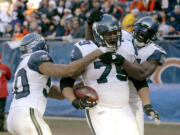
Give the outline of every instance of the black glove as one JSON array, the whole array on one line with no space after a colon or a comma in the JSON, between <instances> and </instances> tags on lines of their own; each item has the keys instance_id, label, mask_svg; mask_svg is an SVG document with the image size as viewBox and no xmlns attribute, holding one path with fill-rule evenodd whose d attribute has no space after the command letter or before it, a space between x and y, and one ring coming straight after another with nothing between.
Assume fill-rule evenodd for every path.
<instances>
[{"instance_id":1,"label":"black glove","mask_svg":"<svg viewBox=\"0 0 180 135\"><path fill-rule=\"evenodd\" d=\"M107 52L105 53L100 56L99 57L99 58L102 62L107 64L114 63L119 63L117 64L122 65L124 62L124 57L119 54L117 54L114 52Z\"/></svg>"},{"instance_id":2,"label":"black glove","mask_svg":"<svg viewBox=\"0 0 180 135\"><path fill-rule=\"evenodd\" d=\"M154 119L154 120L157 125L160 124L160 118L158 112L157 112L152 108L151 104L146 104L148 105L144 105L144 110L146 114L150 119Z\"/></svg>"},{"instance_id":3,"label":"black glove","mask_svg":"<svg viewBox=\"0 0 180 135\"><path fill-rule=\"evenodd\" d=\"M101 8L97 9L95 9L92 11L87 19L87 23L90 25L92 25L94 22L99 21L100 21L100 20L102 17L103 13L101 12Z\"/></svg>"},{"instance_id":4,"label":"black glove","mask_svg":"<svg viewBox=\"0 0 180 135\"><path fill-rule=\"evenodd\" d=\"M94 107L96 104L97 106L97 102L91 102L86 100L90 97L86 96L80 99L75 99L72 101L72 105L77 109L82 109Z\"/></svg>"}]
</instances>

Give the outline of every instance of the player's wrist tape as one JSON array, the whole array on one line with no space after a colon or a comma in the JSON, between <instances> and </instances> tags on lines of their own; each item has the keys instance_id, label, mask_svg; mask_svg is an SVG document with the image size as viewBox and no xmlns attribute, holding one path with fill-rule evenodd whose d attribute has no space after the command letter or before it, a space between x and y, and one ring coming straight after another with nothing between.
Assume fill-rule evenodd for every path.
<instances>
[{"instance_id":1,"label":"player's wrist tape","mask_svg":"<svg viewBox=\"0 0 180 135\"><path fill-rule=\"evenodd\" d=\"M144 105L144 110L152 109L152 108L151 104L146 104L148 105Z\"/></svg>"},{"instance_id":2,"label":"player's wrist tape","mask_svg":"<svg viewBox=\"0 0 180 135\"><path fill-rule=\"evenodd\" d=\"M69 87L73 88L75 80L69 77L67 78L62 78L60 81L60 86L61 92L64 88Z\"/></svg>"}]
</instances>

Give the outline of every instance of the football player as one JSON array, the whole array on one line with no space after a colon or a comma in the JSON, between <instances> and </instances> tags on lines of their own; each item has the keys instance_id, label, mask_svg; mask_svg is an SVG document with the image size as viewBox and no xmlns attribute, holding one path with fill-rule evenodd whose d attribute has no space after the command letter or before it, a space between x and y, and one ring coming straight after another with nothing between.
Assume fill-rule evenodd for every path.
<instances>
[{"instance_id":1,"label":"football player","mask_svg":"<svg viewBox=\"0 0 180 135\"><path fill-rule=\"evenodd\" d=\"M158 66L163 64L166 58L166 53L164 49L163 49L159 46L153 43L152 40L156 39L156 35L158 30L158 24L152 17L148 16L149 17L144 17L135 23L133 31L133 35L134 39L131 39L130 36L124 34L124 38L130 40L134 41L138 48L138 54L137 58L138 60L141 64L142 68L144 68L146 73L144 77L147 77L153 73ZM132 78L131 77L130 86L130 101L129 101L135 115L142 135L144 134L144 116L142 106L142 101L143 103L145 112L150 119L154 118L155 121L158 125L160 121L158 113L153 109L150 102L149 91L148 86L146 80L142 82L136 80ZM94 11L88 18L88 23L86 31L86 39L90 39L93 40L94 38L91 33L92 33L92 26L93 22L98 20L101 18L102 14L103 13L98 10Z\"/></svg>"},{"instance_id":2,"label":"football player","mask_svg":"<svg viewBox=\"0 0 180 135\"><path fill-rule=\"evenodd\" d=\"M9 112L7 120L7 127L9 132L13 135L50 135L52 134L49 127L43 119L43 115L45 111L47 99L47 96L59 99L64 99L60 95L60 91L58 87L54 85L50 88L51 84L50 77L71 77L80 74L88 64L94 60L103 53L100 49L96 49L91 53L85 57L79 60L68 65L58 64L54 64L52 59L49 54L48 46L45 41L43 37L35 33L30 33L25 36L22 40L20 46L20 51L22 52L21 61L16 71L14 80L13 85L13 98ZM80 105L82 104L88 106L92 106L94 105L90 102L87 103L86 99L73 99L74 105Z\"/></svg>"},{"instance_id":3,"label":"football player","mask_svg":"<svg viewBox=\"0 0 180 135\"><path fill-rule=\"evenodd\" d=\"M86 116L88 123L94 134L99 135L107 135L111 134L116 135L122 134L131 135L140 135L140 131L136 122L136 120L132 111L129 104L129 93L128 74L131 76L140 80L144 80L147 73L141 69L140 65L132 63L136 63L136 49L132 41L133 38L132 35L125 31L120 29L118 22L113 16L107 14L103 14L99 21L93 23L92 30L93 30L93 34L96 44L92 41L88 40L81 41L76 43L72 52L72 61L75 61L87 55L95 49L100 48L105 50L108 49L117 53L106 53L106 55L102 55L90 64L85 70L82 75L84 85L90 86L96 90L99 96L98 104L94 107L86 110ZM69 80L73 80L73 78L63 78L60 83L62 92L65 97L69 97L73 92L72 85L66 85ZM75 107L78 109L83 109L80 107ZM125 38L127 36L130 38ZM72 100L68 98L70 101Z\"/></svg>"},{"instance_id":4,"label":"football player","mask_svg":"<svg viewBox=\"0 0 180 135\"><path fill-rule=\"evenodd\" d=\"M146 71L150 71L150 75L151 74L155 71L157 67L162 65L165 62L167 53L166 55L166 51L152 41L157 38L158 26L158 24L152 17L148 16L141 18L135 23L133 30L133 35L135 43L138 49L138 54L137 58L140 64L148 70ZM142 135L144 134L144 115L142 107L142 101L143 103L145 112L150 119L154 118L154 119L157 125L160 121L158 113L152 108L150 100L149 93L148 85L143 87L140 89L138 89L138 94L136 90L139 86L136 86L136 89L130 80L130 101L129 101L133 111L136 116L137 121L139 125L141 132ZM138 81L134 80L136 83L136 85L138 85Z\"/></svg>"}]
</instances>

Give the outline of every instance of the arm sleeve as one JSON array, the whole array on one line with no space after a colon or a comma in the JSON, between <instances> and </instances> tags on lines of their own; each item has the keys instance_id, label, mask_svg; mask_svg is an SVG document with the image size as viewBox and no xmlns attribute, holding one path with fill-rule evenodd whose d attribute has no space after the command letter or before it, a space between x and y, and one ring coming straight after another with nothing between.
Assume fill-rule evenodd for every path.
<instances>
[{"instance_id":1,"label":"arm sleeve","mask_svg":"<svg viewBox=\"0 0 180 135\"><path fill-rule=\"evenodd\" d=\"M159 65L162 65L165 61L167 57L166 53L164 53L158 50L155 50L152 55L147 58L147 60L157 60Z\"/></svg>"},{"instance_id":2,"label":"arm sleeve","mask_svg":"<svg viewBox=\"0 0 180 135\"><path fill-rule=\"evenodd\" d=\"M140 81L134 79L130 77L129 79L131 80L133 84L137 91L138 92L141 88L148 87L148 84L146 80Z\"/></svg>"},{"instance_id":3,"label":"arm sleeve","mask_svg":"<svg viewBox=\"0 0 180 135\"><path fill-rule=\"evenodd\" d=\"M60 88L62 92L64 88L69 87L73 88L75 80L69 77L67 78L62 78L60 81Z\"/></svg>"},{"instance_id":4,"label":"arm sleeve","mask_svg":"<svg viewBox=\"0 0 180 135\"><path fill-rule=\"evenodd\" d=\"M44 62L52 62L53 64L53 60L52 59L47 52L43 51L39 51L34 53L30 56L30 58L28 62L28 66L31 70L41 73L39 70L39 66Z\"/></svg>"},{"instance_id":5,"label":"arm sleeve","mask_svg":"<svg viewBox=\"0 0 180 135\"><path fill-rule=\"evenodd\" d=\"M82 58L83 56L79 48L75 45L72 50L71 55L71 61L75 61Z\"/></svg>"}]
</instances>

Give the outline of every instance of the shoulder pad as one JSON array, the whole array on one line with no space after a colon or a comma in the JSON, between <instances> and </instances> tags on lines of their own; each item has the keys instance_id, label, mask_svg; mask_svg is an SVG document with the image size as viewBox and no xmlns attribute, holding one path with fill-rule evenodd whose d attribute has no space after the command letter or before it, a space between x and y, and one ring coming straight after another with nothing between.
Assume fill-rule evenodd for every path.
<instances>
[{"instance_id":1,"label":"shoulder pad","mask_svg":"<svg viewBox=\"0 0 180 135\"><path fill-rule=\"evenodd\" d=\"M98 48L97 45L92 42L93 41L87 40L83 40L81 41L76 43L73 48L71 54L71 60L74 61L79 59L87 55L92 52Z\"/></svg>"},{"instance_id":2,"label":"shoulder pad","mask_svg":"<svg viewBox=\"0 0 180 135\"><path fill-rule=\"evenodd\" d=\"M53 62L53 60L52 59L46 51L40 50L41 51L37 51L32 54L31 55L28 61L28 67L32 70L40 73L39 68L38 68L41 63L46 62Z\"/></svg>"},{"instance_id":3,"label":"shoulder pad","mask_svg":"<svg viewBox=\"0 0 180 135\"><path fill-rule=\"evenodd\" d=\"M159 50L155 50L152 54L152 55L147 58L147 60L157 60L160 66L161 65L165 62L165 61L167 57L166 53L163 53L163 52Z\"/></svg>"},{"instance_id":4,"label":"shoulder pad","mask_svg":"<svg viewBox=\"0 0 180 135\"><path fill-rule=\"evenodd\" d=\"M165 50L160 46L152 42L152 43L150 44L154 46L155 50L159 50L161 52L165 54L167 54Z\"/></svg>"}]
</instances>

